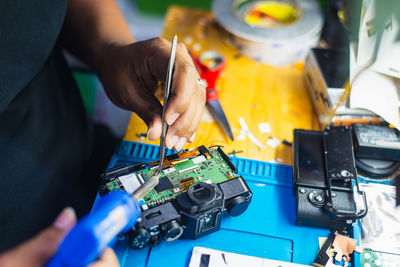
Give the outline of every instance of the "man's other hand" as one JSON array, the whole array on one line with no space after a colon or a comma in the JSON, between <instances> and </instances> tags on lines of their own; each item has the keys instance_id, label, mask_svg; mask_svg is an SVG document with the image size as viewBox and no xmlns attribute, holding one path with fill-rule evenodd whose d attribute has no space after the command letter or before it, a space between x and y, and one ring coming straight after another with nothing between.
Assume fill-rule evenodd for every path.
<instances>
[{"instance_id":1,"label":"man's other hand","mask_svg":"<svg viewBox=\"0 0 400 267\"><path fill-rule=\"evenodd\" d=\"M56 252L61 242L66 235L76 223L76 216L74 210L71 208L65 208L56 219L53 224L35 236L16 247L4 252L0 254L0 267L41 267L45 265ZM93 267L101 267L105 266L114 267L118 267L119 265L118 261L113 251L108 248L98 260L90 266Z\"/></svg>"}]
</instances>

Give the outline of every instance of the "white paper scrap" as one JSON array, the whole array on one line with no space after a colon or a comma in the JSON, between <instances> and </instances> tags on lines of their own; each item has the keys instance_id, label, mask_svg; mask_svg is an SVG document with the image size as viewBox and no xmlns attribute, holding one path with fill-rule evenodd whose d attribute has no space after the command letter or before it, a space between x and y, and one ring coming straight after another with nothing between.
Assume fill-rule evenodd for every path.
<instances>
[{"instance_id":1,"label":"white paper scrap","mask_svg":"<svg viewBox=\"0 0 400 267\"><path fill-rule=\"evenodd\" d=\"M398 129L400 129L400 120L398 104L399 104L399 98L400 80L374 72L370 70L365 70L354 82L350 96L350 108L358 108L370 110L380 116Z\"/></svg>"},{"instance_id":2,"label":"white paper scrap","mask_svg":"<svg viewBox=\"0 0 400 267\"><path fill-rule=\"evenodd\" d=\"M270 147L275 148L281 144L281 141L275 138L271 138L267 141L267 145L272 146Z\"/></svg>"},{"instance_id":3,"label":"white paper scrap","mask_svg":"<svg viewBox=\"0 0 400 267\"><path fill-rule=\"evenodd\" d=\"M267 148L259 141L257 139L249 130L248 127L243 118L239 118L239 122L241 126L242 130L244 130L246 134L250 139L253 143L262 149L263 149Z\"/></svg>"},{"instance_id":4,"label":"white paper scrap","mask_svg":"<svg viewBox=\"0 0 400 267\"><path fill-rule=\"evenodd\" d=\"M240 132L241 133L237 136L237 140L244 140L246 136L246 133L242 128Z\"/></svg>"},{"instance_id":5,"label":"white paper scrap","mask_svg":"<svg viewBox=\"0 0 400 267\"><path fill-rule=\"evenodd\" d=\"M273 267L304 267L310 265L305 265L288 262L273 260L257 257L227 252L222 251L203 247L194 247L193 250L189 265L189 267L196 267L205 266L201 264L202 257L206 257L208 261L208 267L218 267L222 266L229 267L240 267L244 266L253 267L266 267L264 266Z\"/></svg>"},{"instance_id":6,"label":"white paper scrap","mask_svg":"<svg viewBox=\"0 0 400 267\"><path fill-rule=\"evenodd\" d=\"M269 123L259 123L259 129L261 133L269 133L271 132L271 128Z\"/></svg>"}]
</instances>

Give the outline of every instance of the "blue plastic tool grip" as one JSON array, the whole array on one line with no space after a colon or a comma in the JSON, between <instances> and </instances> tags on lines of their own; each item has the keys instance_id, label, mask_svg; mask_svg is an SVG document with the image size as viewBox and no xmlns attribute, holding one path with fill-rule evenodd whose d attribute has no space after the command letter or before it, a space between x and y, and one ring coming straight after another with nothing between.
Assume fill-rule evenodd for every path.
<instances>
[{"instance_id":1,"label":"blue plastic tool grip","mask_svg":"<svg viewBox=\"0 0 400 267\"><path fill-rule=\"evenodd\" d=\"M113 191L102 198L95 209L89 214L82 218L66 237L61 244L57 252L51 260L47 263L46 267L81 267L86 266L96 260L106 247L113 242L119 233L127 231L134 226L140 214L140 208L136 200L130 195L123 191Z\"/></svg>"}]
</instances>

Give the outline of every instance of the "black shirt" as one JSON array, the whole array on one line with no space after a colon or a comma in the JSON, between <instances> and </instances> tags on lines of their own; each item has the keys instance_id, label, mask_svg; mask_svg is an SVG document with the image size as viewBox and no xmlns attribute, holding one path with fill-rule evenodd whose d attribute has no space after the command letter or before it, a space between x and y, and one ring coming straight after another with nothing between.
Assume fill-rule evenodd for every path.
<instances>
[{"instance_id":1,"label":"black shirt","mask_svg":"<svg viewBox=\"0 0 400 267\"><path fill-rule=\"evenodd\" d=\"M66 9L66 0L25 1L21 0L0 0L0 228L0 251L15 245L36 233L51 223L59 212L67 205L73 206L81 214L88 211L91 205L90 198L83 184L85 179L79 178L91 151L90 129L80 95L62 55L58 39L64 20Z\"/></svg>"}]
</instances>

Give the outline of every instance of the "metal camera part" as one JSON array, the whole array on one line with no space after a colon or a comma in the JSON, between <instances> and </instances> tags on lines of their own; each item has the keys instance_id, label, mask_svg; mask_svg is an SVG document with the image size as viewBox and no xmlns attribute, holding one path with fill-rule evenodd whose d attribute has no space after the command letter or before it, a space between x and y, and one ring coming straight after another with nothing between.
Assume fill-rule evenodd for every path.
<instances>
[{"instance_id":1,"label":"metal camera part","mask_svg":"<svg viewBox=\"0 0 400 267\"><path fill-rule=\"evenodd\" d=\"M324 204L325 200L323 191L312 190L308 195L308 200L315 206L320 208L324 206Z\"/></svg>"}]
</instances>

